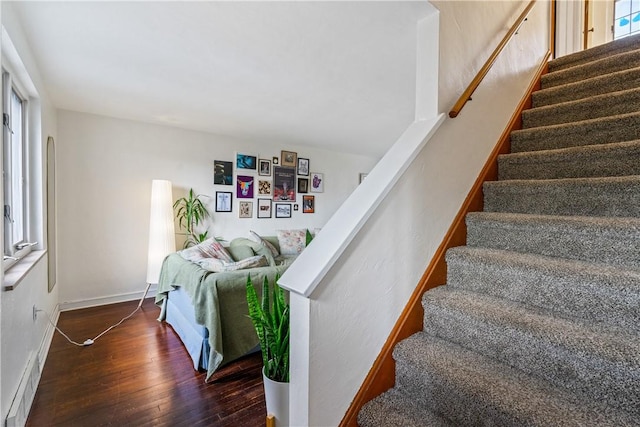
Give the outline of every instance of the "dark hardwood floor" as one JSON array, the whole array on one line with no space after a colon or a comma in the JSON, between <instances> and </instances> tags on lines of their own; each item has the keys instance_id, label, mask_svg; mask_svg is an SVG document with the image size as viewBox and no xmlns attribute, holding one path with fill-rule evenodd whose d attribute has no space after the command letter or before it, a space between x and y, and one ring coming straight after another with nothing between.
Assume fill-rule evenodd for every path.
<instances>
[{"instance_id":1,"label":"dark hardwood floor","mask_svg":"<svg viewBox=\"0 0 640 427\"><path fill-rule=\"evenodd\" d=\"M194 371L190 358L170 325L156 321L160 309L148 298L140 310L131 318L99 339L92 346L78 347L67 342L59 333L55 334L26 426L264 426L266 413L261 373L262 361L259 353L247 356L222 368L215 374L213 383L204 384L205 373ZM83 342L88 338L92 338L131 312L139 302L129 302L66 312L60 315L58 326L76 342Z\"/></svg>"}]
</instances>

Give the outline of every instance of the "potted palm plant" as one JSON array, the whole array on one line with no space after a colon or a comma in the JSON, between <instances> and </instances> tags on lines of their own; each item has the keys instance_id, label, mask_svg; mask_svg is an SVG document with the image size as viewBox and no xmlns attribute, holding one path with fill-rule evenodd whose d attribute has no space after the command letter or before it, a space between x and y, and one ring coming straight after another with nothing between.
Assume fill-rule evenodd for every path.
<instances>
[{"instance_id":1,"label":"potted palm plant","mask_svg":"<svg viewBox=\"0 0 640 427\"><path fill-rule=\"evenodd\" d=\"M208 235L208 231L201 233L196 233L195 228L208 217L210 217L210 213L200 198L205 196L195 194L192 188L190 189L187 196L178 199L174 202L173 206L180 230L185 230L184 234L186 238L183 248L186 248L190 246L195 245L207 239Z\"/></svg>"},{"instance_id":2,"label":"potted palm plant","mask_svg":"<svg viewBox=\"0 0 640 427\"><path fill-rule=\"evenodd\" d=\"M290 308L285 299L284 290L277 285L278 275L273 286L272 298L270 296L268 279L265 277L263 282L261 299L260 300L249 276L246 284L249 316L256 330L261 348L263 363L263 375L267 413L275 417L277 426L288 426L289 412L289 342L290 330L289 326Z\"/></svg>"}]
</instances>

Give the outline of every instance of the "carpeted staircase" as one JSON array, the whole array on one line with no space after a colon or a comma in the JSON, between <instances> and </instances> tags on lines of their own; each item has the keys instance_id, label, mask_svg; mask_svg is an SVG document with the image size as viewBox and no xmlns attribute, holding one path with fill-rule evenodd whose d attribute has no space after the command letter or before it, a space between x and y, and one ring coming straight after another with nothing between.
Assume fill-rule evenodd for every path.
<instances>
[{"instance_id":1,"label":"carpeted staircase","mask_svg":"<svg viewBox=\"0 0 640 427\"><path fill-rule=\"evenodd\" d=\"M448 283L424 293L424 330L399 343L393 353L396 364L396 386L364 406L358 417L359 426L640 426L640 34L552 61L541 83L542 89L533 94L533 107L523 113L523 129L511 133L512 153L499 157L499 180L484 183L484 211L467 215L467 245L447 251Z\"/></svg>"}]
</instances>

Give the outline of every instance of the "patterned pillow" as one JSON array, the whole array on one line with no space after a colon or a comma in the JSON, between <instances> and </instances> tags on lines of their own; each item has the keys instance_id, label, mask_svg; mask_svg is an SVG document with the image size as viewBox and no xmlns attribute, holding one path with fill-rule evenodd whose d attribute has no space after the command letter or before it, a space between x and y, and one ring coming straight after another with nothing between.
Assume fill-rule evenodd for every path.
<instances>
[{"instance_id":1,"label":"patterned pillow","mask_svg":"<svg viewBox=\"0 0 640 427\"><path fill-rule=\"evenodd\" d=\"M263 238L253 231L250 230L250 233L256 240L269 249L273 257L276 257L280 255L280 253L276 247L270 242L267 240Z\"/></svg>"},{"instance_id":2,"label":"patterned pillow","mask_svg":"<svg viewBox=\"0 0 640 427\"><path fill-rule=\"evenodd\" d=\"M196 262L203 269L214 272L229 272L243 269L267 266L268 264L266 258L261 255L255 255L257 256L250 257L237 262L233 262L229 263L219 259L213 258L206 258Z\"/></svg>"},{"instance_id":3,"label":"patterned pillow","mask_svg":"<svg viewBox=\"0 0 640 427\"><path fill-rule=\"evenodd\" d=\"M303 251L306 246L306 237L307 231L305 228L300 230L277 230L277 235L280 248L281 255L299 255Z\"/></svg>"},{"instance_id":4,"label":"patterned pillow","mask_svg":"<svg viewBox=\"0 0 640 427\"><path fill-rule=\"evenodd\" d=\"M228 251L218 242L214 238L210 238L199 244L178 252L185 259L196 263L201 260L211 258L218 259L232 264L234 261Z\"/></svg>"}]
</instances>

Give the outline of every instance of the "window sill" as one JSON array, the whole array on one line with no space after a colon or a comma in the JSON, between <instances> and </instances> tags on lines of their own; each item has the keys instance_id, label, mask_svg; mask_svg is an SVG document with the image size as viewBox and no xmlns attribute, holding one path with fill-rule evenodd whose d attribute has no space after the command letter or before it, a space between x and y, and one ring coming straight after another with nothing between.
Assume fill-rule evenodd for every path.
<instances>
[{"instance_id":1,"label":"window sill","mask_svg":"<svg viewBox=\"0 0 640 427\"><path fill-rule=\"evenodd\" d=\"M43 258L47 251L45 250L36 250L31 252L15 264L4 274L3 289L5 291L9 291L14 290L31 269L37 264L39 260Z\"/></svg>"}]
</instances>

